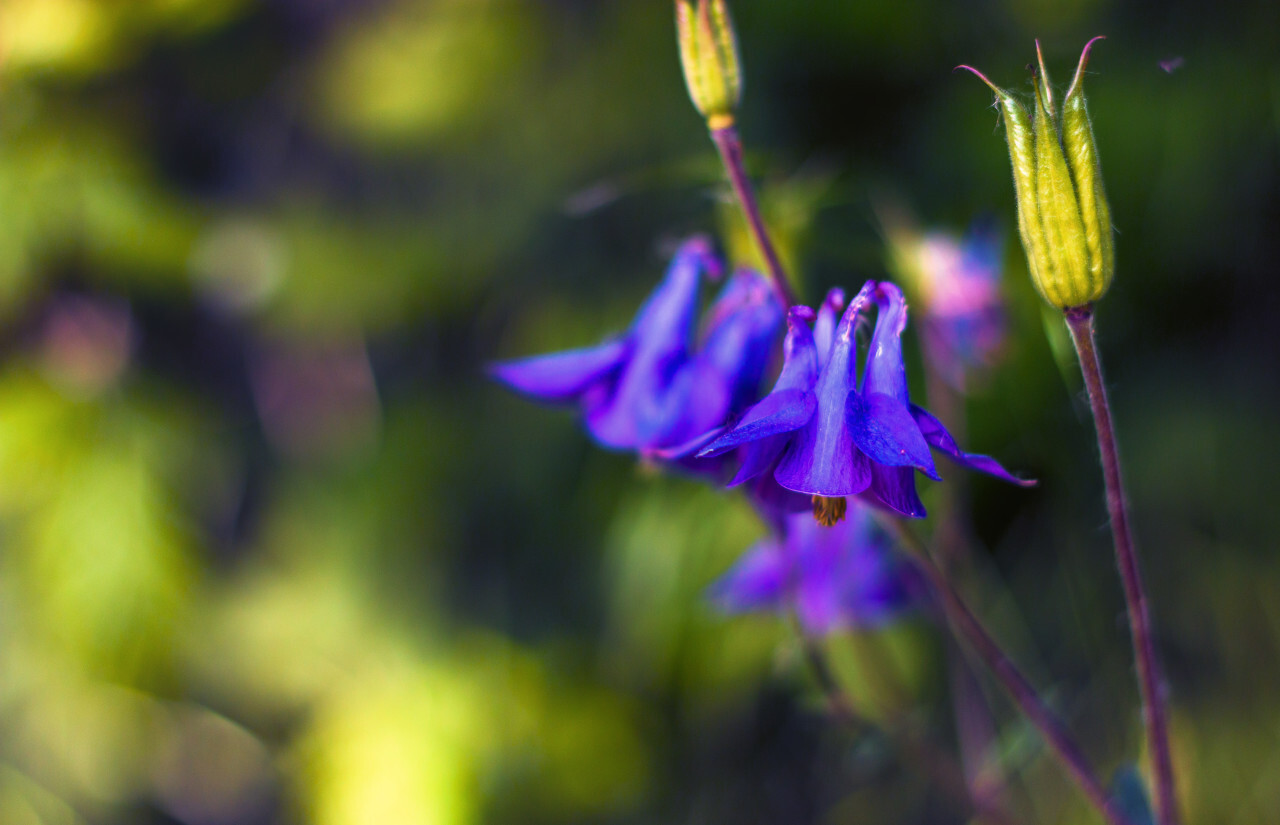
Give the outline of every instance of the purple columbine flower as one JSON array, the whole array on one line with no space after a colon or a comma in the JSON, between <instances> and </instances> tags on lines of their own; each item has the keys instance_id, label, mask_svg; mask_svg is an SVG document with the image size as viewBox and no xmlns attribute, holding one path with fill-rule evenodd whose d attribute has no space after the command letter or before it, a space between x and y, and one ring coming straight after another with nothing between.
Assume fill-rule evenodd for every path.
<instances>
[{"instance_id":1,"label":"purple columbine flower","mask_svg":"<svg viewBox=\"0 0 1280 825\"><path fill-rule=\"evenodd\" d=\"M872 463L917 466L936 477L928 448L905 407L876 398L866 402L855 389L854 340L858 317L873 299L876 282L868 282L845 310L823 363L810 324L815 314L806 307L793 308L789 314L784 367L773 391L745 414L736 426L709 444L699 455L710 456L747 444L742 467L731 483L742 483L771 468L775 481L786 489L813 497L815 516L828 527L844 516L844 497L860 494L872 484Z\"/></svg>"},{"instance_id":2,"label":"purple columbine flower","mask_svg":"<svg viewBox=\"0 0 1280 825\"><path fill-rule=\"evenodd\" d=\"M865 506L854 505L846 520L830 528L821 527L806 513L791 515L784 523L781 537L769 537L752 548L724 576L711 585L707 595L716 606L729 613L793 608L806 632L822 635L840 629L877 627L896 619L921 604L923 589L910 568L897 553L887 535L877 528Z\"/></svg>"},{"instance_id":3,"label":"purple columbine flower","mask_svg":"<svg viewBox=\"0 0 1280 825\"><path fill-rule=\"evenodd\" d=\"M540 401L579 404L588 430L601 445L617 449L636 449L661 459L682 457L680 446L717 427L753 400L781 326L782 312L761 274L745 271L734 274L711 309L703 344L694 351L700 277L718 275L723 269L706 239L697 238L683 244L661 283L641 308L628 332L597 346L495 364L490 373L512 388Z\"/></svg>"},{"instance_id":4,"label":"purple columbine flower","mask_svg":"<svg viewBox=\"0 0 1280 825\"><path fill-rule=\"evenodd\" d=\"M844 517L847 497L866 493L870 500L913 518L926 515L914 488L913 468L939 480L929 447L936 447L961 464L1022 484L990 458L963 453L935 417L909 403L900 339L906 320L906 306L896 285L868 281L847 307L829 345L820 348L810 324L816 316L808 307L795 307L789 312L784 367L773 390L760 402L747 410L737 424L707 444L698 455L712 457L743 446L742 466L730 485L742 484L768 471L782 488L811 496L816 519L827 527ZM861 388L856 386L855 335L859 317L874 302L879 308Z\"/></svg>"}]
</instances>

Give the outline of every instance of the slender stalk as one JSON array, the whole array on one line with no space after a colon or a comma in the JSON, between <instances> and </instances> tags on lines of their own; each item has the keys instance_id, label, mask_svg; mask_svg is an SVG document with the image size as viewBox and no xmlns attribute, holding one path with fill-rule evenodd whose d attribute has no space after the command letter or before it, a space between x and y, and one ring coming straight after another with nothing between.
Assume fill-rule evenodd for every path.
<instances>
[{"instance_id":1,"label":"slender stalk","mask_svg":"<svg viewBox=\"0 0 1280 825\"><path fill-rule=\"evenodd\" d=\"M1169 736L1164 683L1152 633L1147 598L1133 541L1112 418L1096 346L1092 305L1067 310L1065 316L1084 376L1097 435L1117 565L1122 579L1142 698L1144 723L1155 774L1157 821L1162 825L1180 825Z\"/></svg>"},{"instance_id":2,"label":"slender stalk","mask_svg":"<svg viewBox=\"0 0 1280 825\"><path fill-rule=\"evenodd\" d=\"M896 725L879 727L898 751L906 757L906 763L919 769L941 790L951 798L988 822L998 825L1013 825L1016 821L993 792L977 793L969 786L962 768L949 754L928 740ZM878 725L861 714L839 684L828 662L819 640L806 633L793 612L792 619L800 638L808 667L823 694L828 711L836 720L858 732L876 729Z\"/></svg>"},{"instance_id":3,"label":"slender stalk","mask_svg":"<svg viewBox=\"0 0 1280 825\"><path fill-rule=\"evenodd\" d=\"M907 556L928 582L954 631L962 636L997 679L1023 714L1040 733L1052 751L1092 805L1098 810L1109 825L1131 825L1106 792L1101 782L1067 729L1040 697L1035 689L954 590L948 580L929 557L920 540L896 518L885 516L880 520L901 542L909 552Z\"/></svg>"},{"instance_id":4,"label":"slender stalk","mask_svg":"<svg viewBox=\"0 0 1280 825\"><path fill-rule=\"evenodd\" d=\"M948 645L949 672L953 710L962 761L971 787L978 788L984 777L987 755L997 737L991 708L983 695L972 663L958 645ZM965 517L966 475L960 474L938 488L939 500L935 507L936 525L931 541L943 573L950 581L963 585L973 578L973 553L970 547L970 530ZM963 398L946 382L930 358L926 364L926 390L931 409L941 420L946 421L953 436L960 444L965 442L966 412Z\"/></svg>"},{"instance_id":5,"label":"slender stalk","mask_svg":"<svg viewBox=\"0 0 1280 825\"><path fill-rule=\"evenodd\" d=\"M709 128L710 136L718 151L739 204L745 216L751 233L766 263L770 279L780 301L784 307L794 306L796 300L776 250L769 236L745 168L742 143L735 125L730 124Z\"/></svg>"},{"instance_id":6,"label":"slender stalk","mask_svg":"<svg viewBox=\"0 0 1280 825\"><path fill-rule=\"evenodd\" d=\"M987 788L1004 784L1004 772L1001 765L991 763L990 755L997 737L991 710L982 691L975 668L977 664L971 662L957 643L953 642L946 646L950 691L961 764L972 792L978 794L985 792Z\"/></svg>"}]
</instances>

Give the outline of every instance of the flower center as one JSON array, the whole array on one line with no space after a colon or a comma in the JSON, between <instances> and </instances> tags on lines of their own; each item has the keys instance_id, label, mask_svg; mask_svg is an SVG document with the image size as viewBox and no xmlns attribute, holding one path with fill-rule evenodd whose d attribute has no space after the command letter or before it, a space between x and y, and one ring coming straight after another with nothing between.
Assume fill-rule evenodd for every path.
<instances>
[{"instance_id":1,"label":"flower center","mask_svg":"<svg viewBox=\"0 0 1280 825\"><path fill-rule=\"evenodd\" d=\"M831 527L844 519L847 511L847 499L843 497L833 498L816 495L812 496L813 513L815 518L822 527Z\"/></svg>"}]
</instances>

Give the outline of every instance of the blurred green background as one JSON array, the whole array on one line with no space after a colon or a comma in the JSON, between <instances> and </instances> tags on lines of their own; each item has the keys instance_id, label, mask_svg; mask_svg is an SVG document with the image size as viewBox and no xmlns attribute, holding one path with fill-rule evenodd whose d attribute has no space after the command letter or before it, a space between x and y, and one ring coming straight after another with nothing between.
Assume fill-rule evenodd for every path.
<instances>
[{"instance_id":1,"label":"blurred green background","mask_svg":"<svg viewBox=\"0 0 1280 825\"><path fill-rule=\"evenodd\" d=\"M626 323L680 237L709 229L739 250L715 155L682 89L669 2L655 0L0 0L0 823L97 823L830 823L964 821L892 748L824 720L786 624L774 617L719 618L700 594L763 530L743 502L593 448L567 413L536 408L485 382L485 360L589 343ZM1063 81L1088 37L1104 33L1086 85L1117 232L1117 281L1099 311L1101 336L1174 708L1174 728L1190 823L1280 822L1280 507L1275 506L1280 233L1280 5L1048 0L735 2L747 88L740 125L768 208L809 299L883 275L886 255L873 210L885 198L909 206L924 224L958 230L985 212L1004 228L1012 334L1005 362L967 403L968 445L1042 481L1029 493L973 478L965 492L979 569L965 591L1052 698L1106 775L1139 757L1140 721L1087 412L1057 321L1042 314L1016 240L1008 156L988 90L951 67L971 62L1000 84L1026 89L1035 36ZM830 641L847 686L876 718L904 720L950 747L945 648L936 627L922 619L883 634ZM990 686L1014 804L1037 823L1093 822L1072 789ZM873 642L890 660L870 669L858 652Z\"/></svg>"}]
</instances>

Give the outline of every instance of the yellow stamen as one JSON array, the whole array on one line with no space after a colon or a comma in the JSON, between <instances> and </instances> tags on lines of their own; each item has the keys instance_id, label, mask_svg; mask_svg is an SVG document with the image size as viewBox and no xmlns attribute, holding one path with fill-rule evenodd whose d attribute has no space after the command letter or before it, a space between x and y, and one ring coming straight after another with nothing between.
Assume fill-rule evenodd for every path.
<instances>
[{"instance_id":1,"label":"yellow stamen","mask_svg":"<svg viewBox=\"0 0 1280 825\"><path fill-rule=\"evenodd\" d=\"M845 518L847 510L847 499L843 497L832 498L814 495L812 499L814 517L822 527L831 527Z\"/></svg>"}]
</instances>

